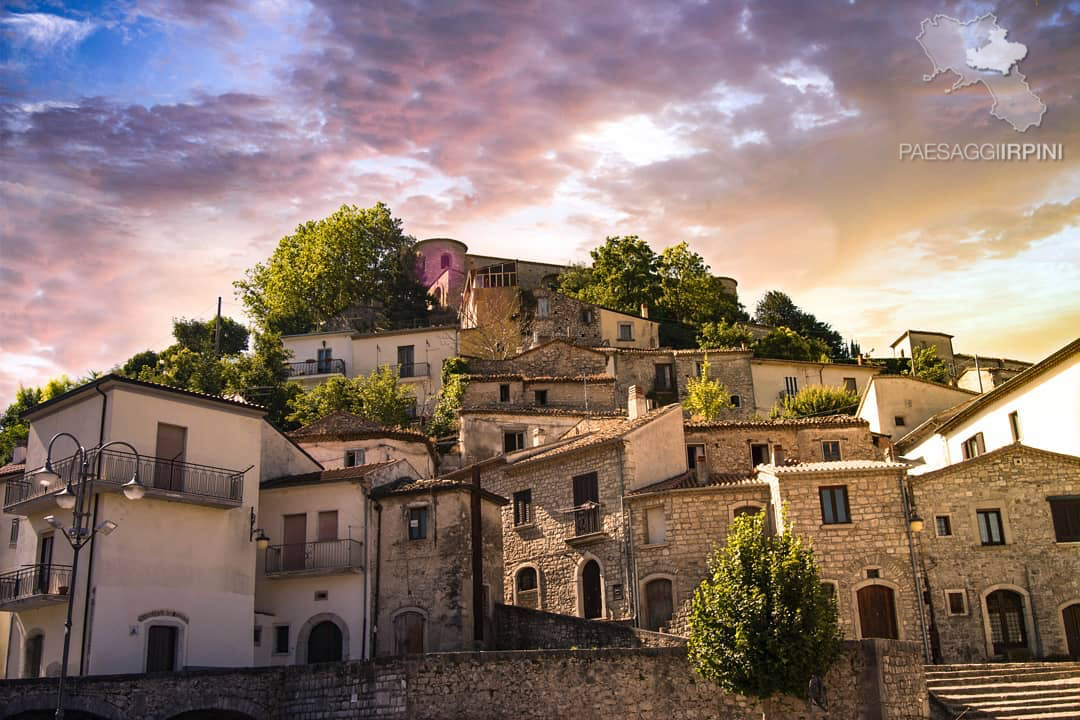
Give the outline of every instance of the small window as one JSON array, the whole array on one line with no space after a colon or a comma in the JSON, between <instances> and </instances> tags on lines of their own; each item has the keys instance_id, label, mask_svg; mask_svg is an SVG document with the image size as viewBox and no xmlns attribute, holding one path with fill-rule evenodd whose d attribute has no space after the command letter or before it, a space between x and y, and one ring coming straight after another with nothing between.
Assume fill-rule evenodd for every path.
<instances>
[{"instance_id":1,"label":"small window","mask_svg":"<svg viewBox=\"0 0 1080 720\"><path fill-rule=\"evenodd\" d=\"M738 395L731 395L730 397L731 403L734 408L741 408L741 397Z\"/></svg>"},{"instance_id":2,"label":"small window","mask_svg":"<svg viewBox=\"0 0 1080 720\"><path fill-rule=\"evenodd\" d=\"M1075 542L1080 541L1080 496L1067 496L1069 497L1049 498L1050 507L1055 531L1055 538L1057 542Z\"/></svg>"},{"instance_id":3,"label":"small window","mask_svg":"<svg viewBox=\"0 0 1080 720\"><path fill-rule=\"evenodd\" d=\"M499 389L499 401L502 403L506 403L510 402L511 397L510 392L510 384L500 384Z\"/></svg>"},{"instance_id":4,"label":"small window","mask_svg":"<svg viewBox=\"0 0 1080 720\"><path fill-rule=\"evenodd\" d=\"M451 267L452 261L452 257L449 253L445 253L441 255L440 262L440 268L443 269Z\"/></svg>"},{"instance_id":5,"label":"small window","mask_svg":"<svg viewBox=\"0 0 1080 720\"><path fill-rule=\"evenodd\" d=\"M784 449L781 445L777 444L773 446L773 456L772 464L779 466L784 463L785 455Z\"/></svg>"},{"instance_id":6,"label":"small window","mask_svg":"<svg viewBox=\"0 0 1080 720\"><path fill-rule=\"evenodd\" d=\"M262 639L262 625L255 625L253 635L253 643L255 647L261 647Z\"/></svg>"},{"instance_id":7,"label":"small window","mask_svg":"<svg viewBox=\"0 0 1080 720\"><path fill-rule=\"evenodd\" d=\"M633 327L632 323L618 323L618 339L621 341L633 341Z\"/></svg>"},{"instance_id":8,"label":"small window","mask_svg":"<svg viewBox=\"0 0 1080 720\"><path fill-rule=\"evenodd\" d=\"M589 309L581 310L580 317L581 324L585 324L587 325L593 323L594 317L592 310Z\"/></svg>"},{"instance_id":9,"label":"small window","mask_svg":"<svg viewBox=\"0 0 1080 720\"><path fill-rule=\"evenodd\" d=\"M798 393L798 384L797 377L793 376L785 376L785 392L789 395L794 395Z\"/></svg>"},{"instance_id":10,"label":"small window","mask_svg":"<svg viewBox=\"0 0 1080 720\"><path fill-rule=\"evenodd\" d=\"M523 449L525 447L523 431L511 431L509 432L504 432L504 452L512 452Z\"/></svg>"},{"instance_id":11,"label":"small window","mask_svg":"<svg viewBox=\"0 0 1080 720\"><path fill-rule=\"evenodd\" d=\"M514 525L519 526L534 523L531 495L531 489L526 489L513 494L513 503Z\"/></svg>"},{"instance_id":12,"label":"small window","mask_svg":"<svg viewBox=\"0 0 1080 720\"><path fill-rule=\"evenodd\" d=\"M548 318L550 314L550 300L546 297L537 298L537 309L536 314L538 318Z\"/></svg>"},{"instance_id":13,"label":"small window","mask_svg":"<svg viewBox=\"0 0 1080 720\"><path fill-rule=\"evenodd\" d=\"M529 567L524 567L517 572L516 579L516 587L518 592L524 592L536 590L538 586L538 580L535 568Z\"/></svg>"},{"instance_id":14,"label":"small window","mask_svg":"<svg viewBox=\"0 0 1080 720\"><path fill-rule=\"evenodd\" d=\"M978 510L977 515L981 544L984 545L1004 545L1005 541L1003 531L1001 512L997 509L992 509L988 510Z\"/></svg>"},{"instance_id":15,"label":"small window","mask_svg":"<svg viewBox=\"0 0 1080 720\"><path fill-rule=\"evenodd\" d=\"M843 524L851 522L847 491L847 486L828 486L819 488L823 524Z\"/></svg>"},{"instance_id":16,"label":"small window","mask_svg":"<svg viewBox=\"0 0 1080 720\"><path fill-rule=\"evenodd\" d=\"M858 393L856 379L852 377L844 377L843 380L844 388L849 392L854 393Z\"/></svg>"},{"instance_id":17,"label":"small window","mask_svg":"<svg viewBox=\"0 0 1080 720\"><path fill-rule=\"evenodd\" d=\"M314 592L314 601L328 601L328 590L320 590Z\"/></svg>"},{"instance_id":18,"label":"small window","mask_svg":"<svg viewBox=\"0 0 1080 720\"><path fill-rule=\"evenodd\" d=\"M704 368L704 365L702 361L697 361L695 367L695 376L700 377Z\"/></svg>"},{"instance_id":19,"label":"small window","mask_svg":"<svg viewBox=\"0 0 1080 720\"><path fill-rule=\"evenodd\" d=\"M687 465L689 470L696 470L698 463L698 458L705 458L705 444L686 444L687 458Z\"/></svg>"},{"instance_id":20,"label":"small window","mask_svg":"<svg viewBox=\"0 0 1080 720\"><path fill-rule=\"evenodd\" d=\"M904 416L894 416L894 425L897 427L902 427L906 426L906 421Z\"/></svg>"},{"instance_id":21,"label":"small window","mask_svg":"<svg viewBox=\"0 0 1080 720\"><path fill-rule=\"evenodd\" d=\"M969 438L963 442L962 447L963 459L969 459L977 457L985 453L985 447L983 433L979 432Z\"/></svg>"},{"instance_id":22,"label":"small window","mask_svg":"<svg viewBox=\"0 0 1080 720\"><path fill-rule=\"evenodd\" d=\"M666 523L665 512L663 506L650 507L646 509L646 519L647 543L651 545L666 543Z\"/></svg>"},{"instance_id":23,"label":"small window","mask_svg":"<svg viewBox=\"0 0 1080 720\"><path fill-rule=\"evenodd\" d=\"M1021 442L1022 436L1018 411L1014 411L1008 414L1012 437L1014 442Z\"/></svg>"},{"instance_id":24,"label":"small window","mask_svg":"<svg viewBox=\"0 0 1080 720\"><path fill-rule=\"evenodd\" d=\"M946 590L945 594L947 602L947 611L949 616L968 615L966 597L966 593L961 590Z\"/></svg>"},{"instance_id":25,"label":"small window","mask_svg":"<svg viewBox=\"0 0 1080 720\"><path fill-rule=\"evenodd\" d=\"M274 637L273 654L288 654L289 650L289 625L278 625L274 627Z\"/></svg>"},{"instance_id":26,"label":"small window","mask_svg":"<svg viewBox=\"0 0 1080 720\"><path fill-rule=\"evenodd\" d=\"M871 568L866 570L866 579L878 579L881 577L879 568Z\"/></svg>"},{"instance_id":27,"label":"small window","mask_svg":"<svg viewBox=\"0 0 1080 720\"><path fill-rule=\"evenodd\" d=\"M547 389L543 390L534 390L534 404L540 406L547 405Z\"/></svg>"},{"instance_id":28,"label":"small window","mask_svg":"<svg viewBox=\"0 0 1080 720\"><path fill-rule=\"evenodd\" d=\"M672 364L655 364L655 389L661 391L668 391L672 390L674 385L673 380L673 368Z\"/></svg>"},{"instance_id":29,"label":"small window","mask_svg":"<svg viewBox=\"0 0 1080 720\"><path fill-rule=\"evenodd\" d=\"M841 456L840 445L839 441L822 441L822 451L823 461L841 461Z\"/></svg>"},{"instance_id":30,"label":"small window","mask_svg":"<svg viewBox=\"0 0 1080 720\"><path fill-rule=\"evenodd\" d=\"M935 523L936 533L938 537L947 537L952 536L951 519L949 515L937 515L935 518Z\"/></svg>"},{"instance_id":31,"label":"small window","mask_svg":"<svg viewBox=\"0 0 1080 720\"><path fill-rule=\"evenodd\" d=\"M426 506L422 507L408 508L408 535L410 540L416 540L425 539L426 535L428 508Z\"/></svg>"},{"instance_id":32,"label":"small window","mask_svg":"<svg viewBox=\"0 0 1080 720\"><path fill-rule=\"evenodd\" d=\"M347 451L346 449L344 463L346 467L357 467L365 464L365 449L352 449Z\"/></svg>"},{"instance_id":33,"label":"small window","mask_svg":"<svg viewBox=\"0 0 1080 720\"><path fill-rule=\"evenodd\" d=\"M19 530L20 518L13 518L11 522L9 545L15 546L18 540Z\"/></svg>"},{"instance_id":34,"label":"small window","mask_svg":"<svg viewBox=\"0 0 1080 720\"><path fill-rule=\"evenodd\" d=\"M750 447L751 451L751 462L753 467L763 464L768 464L770 460L769 445L764 443L752 443Z\"/></svg>"}]
</instances>

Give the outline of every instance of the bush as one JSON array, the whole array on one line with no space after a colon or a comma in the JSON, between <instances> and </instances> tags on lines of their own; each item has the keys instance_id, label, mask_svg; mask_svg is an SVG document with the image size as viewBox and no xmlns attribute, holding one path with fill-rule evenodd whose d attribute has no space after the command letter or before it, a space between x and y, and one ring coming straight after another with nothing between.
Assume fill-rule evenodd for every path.
<instances>
[{"instance_id":1,"label":"bush","mask_svg":"<svg viewBox=\"0 0 1080 720\"><path fill-rule=\"evenodd\" d=\"M792 419L806 417L816 417L845 414L853 414L858 407L859 395L842 387L818 386L811 386L803 389L794 395L786 395L772 410L770 417Z\"/></svg>"}]
</instances>

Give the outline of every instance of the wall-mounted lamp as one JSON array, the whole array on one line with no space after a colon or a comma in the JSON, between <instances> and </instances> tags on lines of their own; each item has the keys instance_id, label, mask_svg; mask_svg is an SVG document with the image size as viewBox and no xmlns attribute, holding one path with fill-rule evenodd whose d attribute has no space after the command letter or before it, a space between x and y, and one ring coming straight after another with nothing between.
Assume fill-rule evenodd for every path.
<instances>
[{"instance_id":1,"label":"wall-mounted lamp","mask_svg":"<svg viewBox=\"0 0 1080 720\"><path fill-rule=\"evenodd\" d=\"M258 550L263 551L269 547L270 539L262 528L256 528L256 513L253 506L250 512L249 542L255 542Z\"/></svg>"},{"instance_id":2,"label":"wall-mounted lamp","mask_svg":"<svg viewBox=\"0 0 1080 720\"><path fill-rule=\"evenodd\" d=\"M924 529L924 521L913 507L909 520L909 526L912 532L919 533Z\"/></svg>"}]
</instances>

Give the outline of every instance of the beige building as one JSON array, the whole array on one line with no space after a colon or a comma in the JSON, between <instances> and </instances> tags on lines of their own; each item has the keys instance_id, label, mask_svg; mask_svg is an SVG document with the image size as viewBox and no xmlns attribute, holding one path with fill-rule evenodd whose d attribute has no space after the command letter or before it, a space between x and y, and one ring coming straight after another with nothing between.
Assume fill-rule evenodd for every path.
<instances>
[{"instance_id":1,"label":"beige building","mask_svg":"<svg viewBox=\"0 0 1080 720\"><path fill-rule=\"evenodd\" d=\"M954 358L952 340L954 336L949 334L931 331L907 330L890 345L894 357L911 359L915 348L935 347L938 358L943 359L951 368Z\"/></svg>"},{"instance_id":2,"label":"beige building","mask_svg":"<svg viewBox=\"0 0 1080 720\"><path fill-rule=\"evenodd\" d=\"M871 431L889 436L891 440L896 441L937 413L971 399L976 393L906 375L881 375L873 376L861 398L855 414L869 422Z\"/></svg>"},{"instance_id":3,"label":"beige building","mask_svg":"<svg viewBox=\"0 0 1080 720\"><path fill-rule=\"evenodd\" d=\"M826 363L760 358L752 358L750 362L757 414L766 415L786 396L796 394L804 388L815 386L842 387L860 395L866 390L871 378L879 374L882 370L874 366L842 363ZM857 407L851 407L848 412L854 413Z\"/></svg>"},{"instance_id":4,"label":"beige building","mask_svg":"<svg viewBox=\"0 0 1080 720\"><path fill-rule=\"evenodd\" d=\"M433 477L436 472L437 457L430 438L418 431L388 427L347 412L339 411L287 434L301 447L327 470L400 460L408 461L416 477Z\"/></svg>"},{"instance_id":5,"label":"beige building","mask_svg":"<svg viewBox=\"0 0 1080 720\"><path fill-rule=\"evenodd\" d=\"M8 605L14 598L17 592L17 585L3 580L12 573L19 574L15 557L19 537L23 530L23 518L18 515L9 513L0 508L0 529L5 535L7 542L0 538L0 574L0 603L0 607ZM0 492L6 492L6 485L9 481L20 482L25 474L25 463L26 447L22 445L15 448L11 463L0 467ZM0 609L0 677L7 678L8 645L11 628L12 612Z\"/></svg>"}]
</instances>

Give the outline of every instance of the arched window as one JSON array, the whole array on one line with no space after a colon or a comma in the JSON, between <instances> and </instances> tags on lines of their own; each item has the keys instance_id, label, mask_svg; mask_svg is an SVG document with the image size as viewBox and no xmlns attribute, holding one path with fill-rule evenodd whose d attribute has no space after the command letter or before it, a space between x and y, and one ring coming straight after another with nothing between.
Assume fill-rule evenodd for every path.
<instances>
[{"instance_id":1,"label":"arched window","mask_svg":"<svg viewBox=\"0 0 1080 720\"><path fill-rule=\"evenodd\" d=\"M393 621L395 641L395 654L401 655L410 654L420 654L425 652L425 618L420 612L412 611L406 611L398 614Z\"/></svg>"},{"instance_id":2,"label":"arched window","mask_svg":"<svg viewBox=\"0 0 1080 720\"><path fill-rule=\"evenodd\" d=\"M535 569L531 567L524 567L518 571L516 580L518 592L522 592L536 590L538 585L537 580L537 574Z\"/></svg>"},{"instance_id":3,"label":"arched window","mask_svg":"<svg viewBox=\"0 0 1080 720\"><path fill-rule=\"evenodd\" d=\"M539 578L537 568L530 566L525 566L518 569L514 576L514 583L513 600L514 604L523 607L538 609L540 608Z\"/></svg>"},{"instance_id":4,"label":"arched window","mask_svg":"<svg viewBox=\"0 0 1080 720\"><path fill-rule=\"evenodd\" d=\"M452 258L451 254L447 253L442 253L440 261L440 267L443 269L451 267L452 262Z\"/></svg>"},{"instance_id":5,"label":"arched window","mask_svg":"<svg viewBox=\"0 0 1080 720\"><path fill-rule=\"evenodd\" d=\"M315 625L311 630L308 638L307 663L334 662L342 660L343 652L343 638L341 630L335 622L324 620Z\"/></svg>"}]
</instances>

